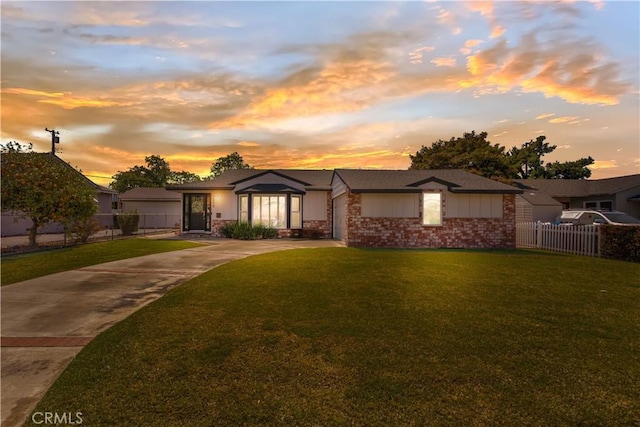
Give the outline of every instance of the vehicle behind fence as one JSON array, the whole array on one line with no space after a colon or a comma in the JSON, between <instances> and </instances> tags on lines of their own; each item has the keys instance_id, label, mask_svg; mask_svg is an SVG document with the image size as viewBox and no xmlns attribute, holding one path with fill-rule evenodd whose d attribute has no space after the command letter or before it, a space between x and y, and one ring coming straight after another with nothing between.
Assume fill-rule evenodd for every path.
<instances>
[{"instance_id":1,"label":"vehicle behind fence","mask_svg":"<svg viewBox=\"0 0 640 427\"><path fill-rule=\"evenodd\" d=\"M600 256L600 225L581 225L576 226L568 225L557 225L537 222L539 223L516 223L516 246L520 248L533 248L549 250L559 252L591 256Z\"/></svg>"}]
</instances>

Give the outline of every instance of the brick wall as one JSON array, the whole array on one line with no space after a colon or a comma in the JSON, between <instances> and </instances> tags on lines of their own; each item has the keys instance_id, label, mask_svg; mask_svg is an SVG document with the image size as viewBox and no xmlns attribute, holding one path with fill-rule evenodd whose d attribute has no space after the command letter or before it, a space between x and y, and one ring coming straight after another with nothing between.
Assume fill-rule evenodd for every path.
<instances>
[{"instance_id":1,"label":"brick wall","mask_svg":"<svg viewBox=\"0 0 640 427\"><path fill-rule=\"evenodd\" d=\"M364 218L360 216L361 210L361 195L349 193L347 200L347 212L345 236L345 243L349 246L401 248L511 248L515 247L515 196L511 194L504 194L503 218L449 218L443 217L443 226L422 226L422 218Z\"/></svg>"}]
</instances>

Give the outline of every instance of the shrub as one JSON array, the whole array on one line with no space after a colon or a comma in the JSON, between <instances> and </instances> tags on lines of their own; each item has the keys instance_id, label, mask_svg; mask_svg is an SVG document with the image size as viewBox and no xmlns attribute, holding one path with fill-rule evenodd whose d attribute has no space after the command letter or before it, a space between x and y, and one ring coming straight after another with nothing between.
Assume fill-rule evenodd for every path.
<instances>
[{"instance_id":1,"label":"shrub","mask_svg":"<svg viewBox=\"0 0 640 427\"><path fill-rule=\"evenodd\" d=\"M139 230L139 222L140 216L136 209L134 211L126 213L121 213L117 215L117 221L122 234L126 236L131 235Z\"/></svg>"},{"instance_id":2,"label":"shrub","mask_svg":"<svg viewBox=\"0 0 640 427\"><path fill-rule=\"evenodd\" d=\"M636 262L640 262L640 226L629 226L601 225L601 244L600 248L602 257L626 261Z\"/></svg>"},{"instance_id":3,"label":"shrub","mask_svg":"<svg viewBox=\"0 0 640 427\"><path fill-rule=\"evenodd\" d=\"M75 243L85 243L91 235L101 230L100 224L98 222L93 216L88 217L75 220L71 225L66 231L66 235L71 237Z\"/></svg>"},{"instance_id":4,"label":"shrub","mask_svg":"<svg viewBox=\"0 0 640 427\"><path fill-rule=\"evenodd\" d=\"M222 228L221 232L224 237L243 240L269 239L277 237L278 233L276 229L260 225L253 226L245 222L239 222L237 223L228 223Z\"/></svg>"}]
</instances>

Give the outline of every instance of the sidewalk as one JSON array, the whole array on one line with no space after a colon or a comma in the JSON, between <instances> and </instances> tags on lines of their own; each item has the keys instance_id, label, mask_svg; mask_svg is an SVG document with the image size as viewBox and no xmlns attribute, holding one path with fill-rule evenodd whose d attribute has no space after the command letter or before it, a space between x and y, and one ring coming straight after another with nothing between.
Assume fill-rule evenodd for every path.
<instances>
[{"instance_id":1,"label":"sidewalk","mask_svg":"<svg viewBox=\"0 0 640 427\"><path fill-rule=\"evenodd\" d=\"M1 287L1 334L2 338L1 385L2 426L22 426L46 391L86 343L99 334L147 304L159 298L169 290L196 276L227 262L258 254L288 249L341 246L340 242L329 240L295 240L283 239L248 241L227 240L210 240L206 246L128 259L91 266L34 279Z\"/></svg>"}]
</instances>

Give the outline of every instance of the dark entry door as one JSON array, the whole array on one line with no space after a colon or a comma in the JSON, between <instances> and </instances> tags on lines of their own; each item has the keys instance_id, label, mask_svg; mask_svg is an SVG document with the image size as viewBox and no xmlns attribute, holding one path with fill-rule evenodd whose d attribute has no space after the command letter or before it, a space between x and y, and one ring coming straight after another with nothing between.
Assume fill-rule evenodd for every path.
<instances>
[{"instance_id":1,"label":"dark entry door","mask_svg":"<svg viewBox=\"0 0 640 427\"><path fill-rule=\"evenodd\" d=\"M185 230L203 230L208 231L210 230L209 209L209 194L185 194L184 217Z\"/></svg>"}]
</instances>

